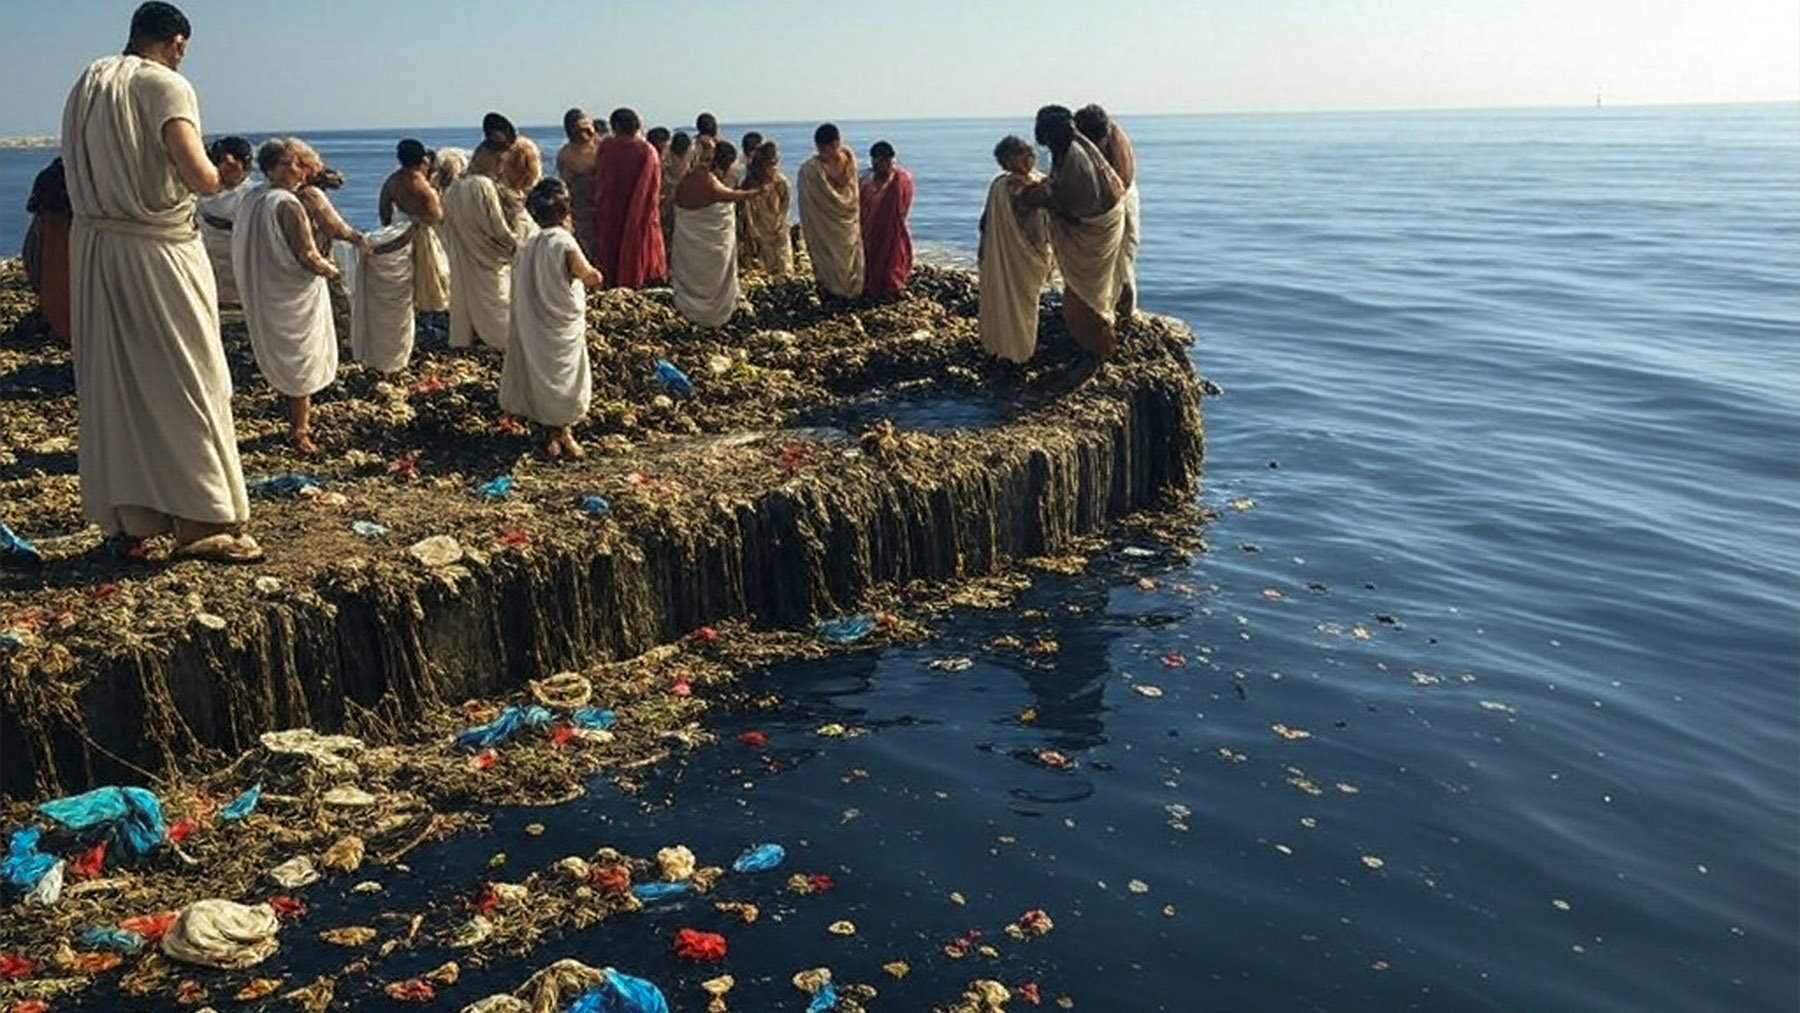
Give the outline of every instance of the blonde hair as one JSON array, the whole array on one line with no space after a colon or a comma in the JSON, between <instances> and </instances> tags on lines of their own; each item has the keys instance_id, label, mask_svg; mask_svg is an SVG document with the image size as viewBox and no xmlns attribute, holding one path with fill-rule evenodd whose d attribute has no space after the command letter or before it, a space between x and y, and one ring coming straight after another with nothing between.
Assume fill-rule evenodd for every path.
<instances>
[{"instance_id":1,"label":"blonde hair","mask_svg":"<svg viewBox=\"0 0 1800 1013\"><path fill-rule=\"evenodd\" d=\"M536 144L528 138L520 137L500 156L498 175L501 182L509 188L521 193L528 192L542 176L541 154Z\"/></svg>"},{"instance_id":2,"label":"blonde hair","mask_svg":"<svg viewBox=\"0 0 1800 1013\"><path fill-rule=\"evenodd\" d=\"M434 186L440 191L444 190L466 173L469 161L468 151L453 146L437 150L433 165L432 178Z\"/></svg>"}]
</instances>

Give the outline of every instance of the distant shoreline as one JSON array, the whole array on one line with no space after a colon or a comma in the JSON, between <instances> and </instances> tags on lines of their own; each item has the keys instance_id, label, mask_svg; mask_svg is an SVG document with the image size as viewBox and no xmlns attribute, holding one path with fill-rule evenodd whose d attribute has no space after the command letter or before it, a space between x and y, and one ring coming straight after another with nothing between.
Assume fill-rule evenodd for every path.
<instances>
[{"instance_id":1,"label":"distant shoreline","mask_svg":"<svg viewBox=\"0 0 1800 1013\"><path fill-rule=\"evenodd\" d=\"M0 149L26 149L55 148L60 146L60 138L56 136L44 135L27 135L14 137L0 137Z\"/></svg>"}]
</instances>

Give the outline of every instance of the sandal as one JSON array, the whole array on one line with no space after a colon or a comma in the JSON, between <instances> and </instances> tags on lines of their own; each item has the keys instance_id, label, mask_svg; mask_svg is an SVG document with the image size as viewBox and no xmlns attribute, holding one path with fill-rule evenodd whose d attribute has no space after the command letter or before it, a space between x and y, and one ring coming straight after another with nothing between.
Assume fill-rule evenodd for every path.
<instances>
[{"instance_id":1,"label":"sandal","mask_svg":"<svg viewBox=\"0 0 1800 1013\"><path fill-rule=\"evenodd\" d=\"M171 558L181 560L193 559L207 562L239 564L260 562L264 557L264 552L258 544L248 536L219 533L176 546L171 553Z\"/></svg>"}]
</instances>

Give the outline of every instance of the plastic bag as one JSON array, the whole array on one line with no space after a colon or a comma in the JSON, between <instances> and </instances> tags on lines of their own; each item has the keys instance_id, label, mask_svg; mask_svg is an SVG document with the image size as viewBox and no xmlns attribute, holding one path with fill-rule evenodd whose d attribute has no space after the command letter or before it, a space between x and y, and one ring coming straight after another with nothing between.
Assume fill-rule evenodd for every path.
<instances>
[{"instance_id":1,"label":"plastic bag","mask_svg":"<svg viewBox=\"0 0 1800 1013\"><path fill-rule=\"evenodd\" d=\"M145 937L128 929L99 926L86 929L79 937L79 944L85 949L112 951L122 953L134 953L143 948L146 943Z\"/></svg>"},{"instance_id":2,"label":"plastic bag","mask_svg":"<svg viewBox=\"0 0 1800 1013\"><path fill-rule=\"evenodd\" d=\"M566 1013L670 1013L667 1000L655 985L647 981L626 975L608 967L604 972L605 978L599 986L577 999Z\"/></svg>"},{"instance_id":3,"label":"plastic bag","mask_svg":"<svg viewBox=\"0 0 1800 1013\"><path fill-rule=\"evenodd\" d=\"M596 494L584 494L576 498L576 507L585 514L596 517L604 516L611 511L610 502L603 496Z\"/></svg>"},{"instance_id":4,"label":"plastic bag","mask_svg":"<svg viewBox=\"0 0 1800 1013\"><path fill-rule=\"evenodd\" d=\"M39 549L30 542L19 536L7 525L0 523L0 562L22 568L35 569L44 565L44 559Z\"/></svg>"},{"instance_id":5,"label":"plastic bag","mask_svg":"<svg viewBox=\"0 0 1800 1013\"><path fill-rule=\"evenodd\" d=\"M491 722L466 729L456 736L455 742L460 748L479 749L503 744L524 729L547 726L553 722L554 716L547 708L537 705L522 707L513 706L507 708Z\"/></svg>"},{"instance_id":6,"label":"plastic bag","mask_svg":"<svg viewBox=\"0 0 1800 1013\"><path fill-rule=\"evenodd\" d=\"M262 792L262 786L260 781L245 791L219 812L219 817L224 820L237 820L245 817L255 810Z\"/></svg>"},{"instance_id":7,"label":"plastic bag","mask_svg":"<svg viewBox=\"0 0 1800 1013\"><path fill-rule=\"evenodd\" d=\"M103 787L78 795L45 802L37 807L38 812L76 831L103 828L132 855L141 855L160 845L167 835L158 798L151 792L142 788Z\"/></svg>"},{"instance_id":8,"label":"plastic bag","mask_svg":"<svg viewBox=\"0 0 1800 1013\"><path fill-rule=\"evenodd\" d=\"M723 935L701 931L690 928L681 928L672 940L672 948L677 957L686 960L701 962L717 961L724 958L729 947Z\"/></svg>"},{"instance_id":9,"label":"plastic bag","mask_svg":"<svg viewBox=\"0 0 1800 1013\"><path fill-rule=\"evenodd\" d=\"M869 635L877 626L874 616L863 614L853 616L819 621L816 628L819 635L826 640L840 645L856 643Z\"/></svg>"},{"instance_id":10,"label":"plastic bag","mask_svg":"<svg viewBox=\"0 0 1800 1013\"><path fill-rule=\"evenodd\" d=\"M576 710L572 713L570 720L572 725L577 728L587 730L607 730L616 722L616 714L611 710L594 707L584 707Z\"/></svg>"},{"instance_id":11,"label":"plastic bag","mask_svg":"<svg viewBox=\"0 0 1800 1013\"><path fill-rule=\"evenodd\" d=\"M755 873L768 871L778 867L785 858L785 850L780 844L766 843L757 845L746 851L733 862L732 869L738 873Z\"/></svg>"},{"instance_id":12,"label":"plastic bag","mask_svg":"<svg viewBox=\"0 0 1800 1013\"><path fill-rule=\"evenodd\" d=\"M38 843L42 835L41 829L33 825L16 829L10 839L7 857L0 864L0 872L7 881L22 890L29 891L35 888L44 877L58 863L56 857L38 850Z\"/></svg>"},{"instance_id":13,"label":"plastic bag","mask_svg":"<svg viewBox=\"0 0 1800 1013\"><path fill-rule=\"evenodd\" d=\"M835 1008L839 1004L834 984L827 979L817 990L807 1008L807 1013L824 1013Z\"/></svg>"},{"instance_id":14,"label":"plastic bag","mask_svg":"<svg viewBox=\"0 0 1800 1013\"><path fill-rule=\"evenodd\" d=\"M162 937L160 947L165 956L181 962L224 969L242 969L261 962L278 949L276 935L280 926L273 910L266 905L248 906L217 898L197 901L182 910L170 930Z\"/></svg>"},{"instance_id":15,"label":"plastic bag","mask_svg":"<svg viewBox=\"0 0 1800 1013\"><path fill-rule=\"evenodd\" d=\"M679 882L649 882L631 886L631 892L638 900L647 902L659 900L684 894L692 889L691 884Z\"/></svg>"},{"instance_id":16,"label":"plastic bag","mask_svg":"<svg viewBox=\"0 0 1800 1013\"><path fill-rule=\"evenodd\" d=\"M285 472L252 480L248 484L248 490L252 495L289 497L301 494L307 488L317 489L320 484L314 477L301 473Z\"/></svg>"},{"instance_id":17,"label":"plastic bag","mask_svg":"<svg viewBox=\"0 0 1800 1013\"><path fill-rule=\"evenodd\" d=\"M485 499L492 500L504 499L513 489L513 478L509 475L500 475L476 487L476 493Z\"/></svg>"},{"instance_id":18,"label":"plastic bag","mask_svg":"<svg viewBox=\"0 0 1800 1013\"><path fill-rule=\"evenodd\" d=\"M677 366L665 359L659 359L654 362L653 368L656 379L670 392L680 396L692 395L694 389L691 381Z\"/></svg>"}]
</instances>

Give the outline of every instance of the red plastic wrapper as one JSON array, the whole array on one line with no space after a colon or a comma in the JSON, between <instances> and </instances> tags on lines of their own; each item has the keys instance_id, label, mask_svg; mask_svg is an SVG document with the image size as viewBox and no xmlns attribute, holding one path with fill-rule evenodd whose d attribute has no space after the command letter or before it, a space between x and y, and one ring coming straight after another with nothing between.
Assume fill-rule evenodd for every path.
<instances>
[{"instance_id":1,"label":"red plastic wrapper","mask_svg":"<svg viewBox=\"0 0 1800 1013\"><path fill-rule=\"evenodd\" d=\"M159 940L168 932L178 917L178 913L174 911L166 911L153 914L128 918L119 922L119 928L136 933L151 942Z\"/></svg>"},{"instance_id":2,"label":"red plastic wrapper","mask_svg":"<svg viewBox=\"0 0 1800 1013\"><path fill-rule=\"evenodd\" d=\"M498 539L498 543L515 549L527 547L531 544L532 539L530 534L525 529L511 529L501 534Z\"/></svg>"},{"instance_id":3,"label":"red plastic wrapper","mask_svg":"<svg viewBox=\"0 0 1800 1013\"><path fill-rule=\"evenodd\" d=\"M484 770L492 767L498 762L499 756L496 750L490 748L481 751L472 757L470 761L472 768L478 770Z\"/></svg>"},{"instance_id":4,"label":"red plastic wrapper","mask_svg":"<svg viewBox=\"0 0 1800 1013\"><path fill-rule=\"evenodd\" d=\"M307 908L303 902L290 895L271 895L266 902L281 920L296 920L305 916Z\"/></svg>"},{"instance_id":5,"label":"red plastic wrapper","mask_svg":"<svg viewBox=\"0 0 1800 1013\"><path fill-rule=\"evenodd\" d=\"M97 877L103 869L106 852L106 841L101 841L69 861L68 870L71 876L78 879L88 879Z\"/></svg>"},{"instance_id":6,"label":"red plastic wrapper","mask_svg":"<svg viewBox=\"0 0 1800 1013\"><path fill-rule=\"evenodd\" d=\"M569 725L561 722L552 728L548 737L553 745L559 748L566 745L575 738L574 729Z\"/></svg>"},{"instance_id":7,"label":"red plastic wrapper","mask_svg":"<svg viewBox=\"0 0 1800 1013\"><path fill-rule=\"evenodd\" d=\"M747 730L739 734L738 741L743 745L751 748L760 749L767 746L768 740L766 733L759 730Z\"/></svg>"},{"instance_id":8,"label":"red plastic wrapper","mask_svg":"<svg viewBox=\"0 0 1800 1013\"><path fill-rule=\"evenodd\" d=\"M477 913L484 916L490 915L498 908L500 901L499 895L492 883L484 883L478 891L474 899L473 905Z\"/></svg>"},{"instance_id":9,"label":"red plastic wrapper","mask_svg":"<svg viewBox=\"0 0 1800 1013\"><path fill-rule=\"evenodd\" d=\"M626 867L619 865L610 865L591 868L588 877L589 883L604 893L613 894L623 894L630 889L630 873Z\"/></svg>"},{"instance_id":10,"label":"red plastic wrapper","mask_svg":"<svg viewBox=\"0 0 1800 1013\"><path fill-rule=\"evenodd\" d=\"M709 645L718 642L720 635L715 628L708 626L703 626L696 629L691 635L691 639L698 644Z\"/></svg>"},{"instance_id":11,"label":"red plastic wrapper","mask_svg":"<svg viewBox=\"0 0 1800 1013\"><path fill-rule=\"evenodd\" d=\"M8 1013L48 1013L52 1007L48 1001L41 999L28 999L13 1003L8 1009Z\"/></svg>"},{"instance_id":12,"label":"red plastic wrapper","mask_svg":"<svg viewBox=\"0 0 1800 1013\"><path fill-rule=\"evenodd\" d=\"M167 826L167 839L178 844L183 842L197 829L198 825L194 819L185 818Z\"/></svg>"},{"instance_id":13,"label":"red plastic wrapper","mask_svg":"<svg viewBox=\"0 0 1800 1013\"><path fill-rule=\"evenodd\" d=\"M722 935L704 932L689 928L684 928L678 931L673 941L673 949L677 956L685 960L700 961L714 961L723 959L727 951L727 943Z\"/></svg>"},{"instance_id":14,"label":"red plastic wrapper","mask_svg":"<svg viewBox=\"0 0 1800 1013\"><path fill-rule=\"evenodd\" d=\"M10 980L16 980L33 977L35 973L35 966L32 961L17 954L11 953L0 954L0 976Z\"/></svg>"},{"instance_id":15,"label":"red plastic wrapper","mask_svg":"<svg viewBox=\"0 0 1800 1013\"><path fill-rule=\"evenodd\" d=\"M674 683L671 687L671 692L678 697L689 697L692 693L692 689L689 683L685 679Z\"/></svg>"},{"instance_id":16,"label":"red plastic wrapper","mask_svg":"<svg viewBox=\"0 0 1800 1013\"><path fill-rule=\"evenodd\" d=\"M835 885L831 876L826 874L812 874L807 877L807 883L813 892L823 892L832 889Z\"/></svg>"},{"instance_id":17,"label":"red plastic wrapper","mask_svg":"<svg viewBox=\"0 0 1800 1013\"><path fill-rule=\"evenodd\" d=\"M389 997L399 1001L424 1002L434 1000L437 992L431 983L418 978L389 983L384 990Z\"/></svg>"},{"instance_id":18,"label":"red plastic wrapper","mask_svg":"<svg viewBox=\"0 0 1800 1013\"><path fill-rule=\"evenodd\" d=\"M1019 999L1032 1005L1039 1005L1041 1001L1038 985L1034 982L1025 982L1020 984L1014 989L1014 993Z\"/></svg>"}]
</instances>

